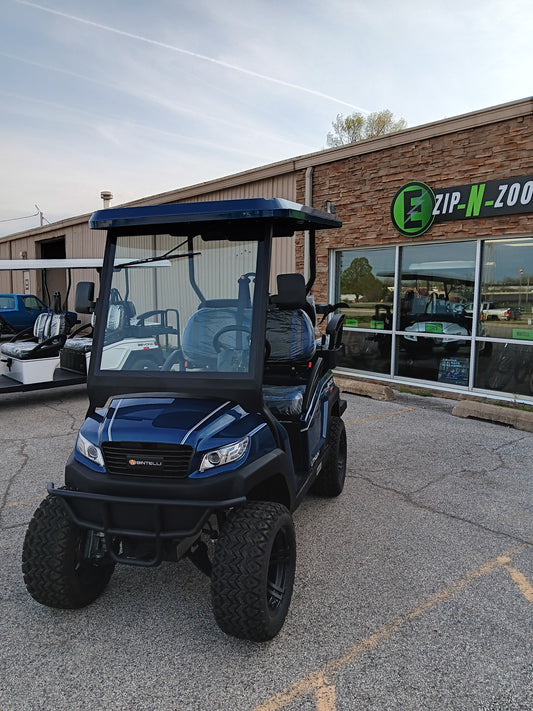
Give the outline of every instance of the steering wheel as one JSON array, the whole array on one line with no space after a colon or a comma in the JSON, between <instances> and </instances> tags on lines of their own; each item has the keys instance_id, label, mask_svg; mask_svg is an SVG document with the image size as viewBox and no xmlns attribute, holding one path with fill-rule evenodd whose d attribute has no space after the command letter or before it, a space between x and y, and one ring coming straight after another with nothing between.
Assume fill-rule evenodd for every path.
<instances>
[{"instance_id":1,"label":"steering wheel","mask_svg":"<svg viewBox=\"0 0 533 711\"><path fill-rule=\"evenodd\" d=\"M53 351L58 350L64 346L67 336L64 334L60 334L49 338L40 343L36 344L34 348L30 352L32 358L37 356L42 353L41 357L46 357L49 351Z\"/></svg>"},{"instance_id":2,"label":"steering wheel","mask_svg":"<svg viewBox=\"0 0 533 711\"><path fill-rule=\"evenodd\" d=\"M93 326L90 322L84 324L80 326L69 334L69 339L75 338L79 336L79 334L85 331L89 331L88 337L93 337L93 330L94 330Z\"/></svg>"},{"instance_id":3,"label":"steering wheel","mask_svg":"<svg viewBox=\"0 0 533 711\"><path fill-rule=\"evenodd\" d=\"M251 334L251 329L247 326L243 326L235 324L226 326L219 330L215 335L213 341L213 346L216 352L219 353L224 349L227 350L239 350L234 347L222 343L220 339L223 334L230 332L241 332Z\"/></svg>"},{"instance_id":4,"label":"steering wheel","mask_svg":"<svg viewBox=\"0 0 533 711\"><path fill-rule=\"evenodd\" d=\"M180 348L175 349L169 354L161 367L161 371L170 371L174 365L179 364L179 370L185 370L183 354Z\"/></svg>"}]
</instances>

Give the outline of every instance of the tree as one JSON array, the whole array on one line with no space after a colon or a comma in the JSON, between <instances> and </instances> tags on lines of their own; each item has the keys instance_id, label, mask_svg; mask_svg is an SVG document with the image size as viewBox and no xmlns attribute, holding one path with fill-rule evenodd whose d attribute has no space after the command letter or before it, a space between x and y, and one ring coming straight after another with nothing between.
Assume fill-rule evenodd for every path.
<instances>
[{"instance_id":1,"label":"tree","mask_svg":"<svg viewBox=\"0 0 533 711\"><path fill-rule=\"evenodd\" d=\"M336 120L332 122L333 131L327 133L327 146L334 147L356 142L366 139L378 137L403 130L407 127L407 123L403 118L395 119L391 111L387 109L371 113L365 116L357 111L345 117L341 114L337 115Z\"/></svg>"},{"instance_id":2,"label":"tree","mask_svg":"<svg viewBox=\"0 0 533 711\"><path fill-rule=\"evenodd\" d=\"M340 282L341 294L355 294L356 298L363 298L366 300L380 300L386 296L388 292L387 288L372 272L372 267L366 257L353 258L350 265L342 272Z\"/></svg>"}]
</instances>

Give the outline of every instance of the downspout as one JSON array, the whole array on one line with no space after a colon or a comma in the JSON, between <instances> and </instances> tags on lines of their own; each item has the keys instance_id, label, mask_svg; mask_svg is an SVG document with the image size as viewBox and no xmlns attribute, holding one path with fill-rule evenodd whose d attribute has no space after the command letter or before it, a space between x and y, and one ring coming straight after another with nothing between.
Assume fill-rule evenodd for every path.
<instances>
[{"instance_id":1,"label":"downspout","mask_svg":"<svg viewBox=\"0 0 533 711\"><path fill-rule=\"evenodd\" d=\"M313 198L313 176L314 168L311 166L306 168L305 177L305 187L304 204L312 208ZM304 275L306 283L309 281L311 269L310 268L309 232L307 229L304 233Z\"/></svg>"}]
</instances>

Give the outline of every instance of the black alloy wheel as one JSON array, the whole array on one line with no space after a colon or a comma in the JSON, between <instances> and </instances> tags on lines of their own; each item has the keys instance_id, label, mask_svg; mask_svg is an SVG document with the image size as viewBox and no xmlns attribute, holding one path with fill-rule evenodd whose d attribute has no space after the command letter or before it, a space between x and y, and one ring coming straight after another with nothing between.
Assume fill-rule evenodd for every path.
<instances>
[{"instance_id":1,"label":"black alloy wheel","mask_svg":"<svg viewBox=\"0 0 533 711\"><path fill-rule=\"evenodd\" d=\"M268 502L250 502L231 511L223 527L215 550L211 581L211 592L214 615L219 626L225 633L240 638L255 641L265 641L275 636L283 625L289 608L294 581L296 561L296 542L293 520L287 508L281 504Z\"/></svg>"}]
</instances>

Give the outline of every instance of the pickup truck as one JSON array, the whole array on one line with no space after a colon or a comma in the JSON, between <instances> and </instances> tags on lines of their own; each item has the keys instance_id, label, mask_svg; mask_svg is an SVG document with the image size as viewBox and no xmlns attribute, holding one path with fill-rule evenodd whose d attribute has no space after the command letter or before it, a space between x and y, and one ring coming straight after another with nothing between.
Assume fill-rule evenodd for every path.
<instances>
[{"instance_id":1,"label":"pickup truck","mask_svg":"<svg viewBox=\"0 0 533 711\"><path fill-rule=\"evenodd\" d=\"M509 320L511 317L511 309L508 307L501 307L492 302L481 302L481 318L484 320Z\"/></svg>"},{"instance_id":2,"label":"pickup truck","mask_svg":"<svg viewBox=\"0 0 533 711\"><path fill-rule=\"evenodd\" d=\"M32 327L39 314L49 311L49 307L40 299L36 295L23 294L4 293L0 295L0 335L18 333L18 332ZM73 312L68 312L67 319L70 326L73 326L77 321L77 314Z\"/></svg>"},{"instance_id":3,"label":"pickup truck","mask_svg":"<svg viewBox=\"0 0 533 711\"><path fill-rule=\"evenodd\" d=\"M482 320L509 320L512 318L517 318L516 314L516 310L505 306L501 307L496 305L494 302L485 301L480 303L480 315ZM473 303L471 302L465 306L465 314L471 316L473 312Z\"/></svg>"}]
</instances>

